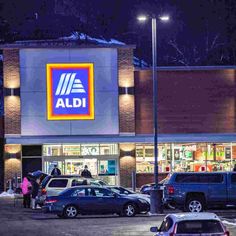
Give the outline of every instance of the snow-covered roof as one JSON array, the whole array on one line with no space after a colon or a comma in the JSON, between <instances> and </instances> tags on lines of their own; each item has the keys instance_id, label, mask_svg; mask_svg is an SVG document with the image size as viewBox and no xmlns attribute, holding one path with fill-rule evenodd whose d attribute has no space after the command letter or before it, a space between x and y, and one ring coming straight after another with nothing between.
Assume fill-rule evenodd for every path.
<instances>
[{"instance_id":1,"label":"snow-covered roof","mask_svg":"<svg viewBox=\"0 0 236 236\"><path fill-rule=\"evenodd\" d=\"M70 41L77 41L79 40L84 41L88 41L92 43L100 44L117 45L126 45L125 43L112 38L108 40L104 38L101 36L100 38L92 37L84 33L75 32L71 32L73 33L70 36L60 37L59 40Z\"/></svg>"},{"instance_id":2,"label":"snow-covered roof","mask_svg":"<svg viewBox=\"0 0 236 236\"><path fill-rule=\"evenodd\" d=\"M148 63L143 60L138 58L134 56L133 59L133 65L137 68L142 68L140 69L145 68L149 68L150 66Z\"/></svg>"},{"instance_id":3,"label":"snow-covered roof","mask_svg":"<svg viewBox=\"0 0 236 236\"><path fill-rule=\"evenodd\" d=\"M167 217L169 216L176 222L188 220L220 220L218 216L214 213L209 213L203 212L205 213L180 213L170 214L165 217Z\"/></svg>"}]
</instances>

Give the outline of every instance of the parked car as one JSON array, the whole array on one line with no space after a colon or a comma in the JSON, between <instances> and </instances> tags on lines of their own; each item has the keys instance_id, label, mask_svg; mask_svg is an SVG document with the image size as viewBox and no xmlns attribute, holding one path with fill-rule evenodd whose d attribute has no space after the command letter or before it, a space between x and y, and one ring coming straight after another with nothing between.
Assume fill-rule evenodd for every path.
<instances>
[{"instance_id":1,"label":"parked car","mask_svg":"<svg viewBox=\"0 0 236 236\"><path fill-rule=\"evenodd\" d=\"M99 180L91 178L84 178L79 176L73 175L62 175L58 176L46 176L42 182L39 194L36 203L42 206L46 198L46 196L56 196L61 192L66 189L74 186L89 185L99 186L103 186L107 185L107 183L101 180Z\"/></svg>"},{"instance_id":2,"label":"parked car","mask_svg":"<svg viewBox=\"0 0 236 236\"><path fill-rule=\"evenodd\" d=\"M43 212L48 213L53 213L58 215L58 217L75 218L79 214L110 214L117 213L117 214L129 217L135 216L138 213L145 212L149 211L149 204L146 200L136 197L132 197L116 193L107 188L103 187L87 186L79 186L75 187L69 188L62 192L57 196L47 197L45 203L43 207Z\"/></svg>"},{"instance_id":3,"label":"parked car","mask_svg":"<svg viewBox=\"0 0 236 236\"><path fill-rule=\"evenodd\" d=\"M106 186L106 187L119 194L127 195L132 197L136 197L144 199L150 204L150 196L146 194L137 193L120 186Z\"/></svg>"},{"instance_id":4,"label":"parked car","mask_svg":"<svg viewBox=\"0 0 236 236\"><path fill-rule=\"evenodd\" d=\"M155 183L147 183L149 184L142 185L140 189L140 193L145 194L146 194L150 195L150 191L154 189L155 185ZM165 179L161 180L158 184L158 186L162 189L165 182L170 178L171 174L169 174Z\"/></svg>"},{"instance_id":5,"label":"parked car","mask_svg":"<svg viewBox=\"0 0 236 236\"><path fill-rule=\"evenodd\" d=\"M160 227L161 228L155 227L151 227L150 230L151 232L156 233L155 236L202 236L200 235L209 236L228 236L230 235L226 228L223 224L220 219L216 214L212 213L178 213L176 214L170 214L165 217Z\"/></svg>"},{"instance_id":6,"label":"parked car","mask_svg":"<svg viewBox=\"0 0 236 236\"><path fill-rule=\"evenodd\" d=\"M200 173L192 172L184 173L173 173L169 179L169 180L165 182L164 197L164 202L175 206L180 209L191 212L200 212L207 208L218 207L224 207L228 205L236 205L236 172L198 172Z\"/></svg>"}]
</instances>

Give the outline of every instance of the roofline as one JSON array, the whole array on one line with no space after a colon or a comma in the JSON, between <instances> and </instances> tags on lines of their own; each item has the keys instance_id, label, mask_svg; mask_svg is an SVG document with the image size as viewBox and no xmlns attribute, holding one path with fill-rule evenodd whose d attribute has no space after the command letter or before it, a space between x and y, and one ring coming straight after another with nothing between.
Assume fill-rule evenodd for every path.
<instances>
[{"instance_id":1,"label":"roofline","mask_svg":"<svg viewBox=\"0 0 236 236\"><path fill-rule=\"evenodd\" d=\"M227 69L236 69L236 65L217 65L213 66L163 66L157 67L157 71L184 71L201 70L217 70L222 69L220 70ZM138 71L151 71L152 69L152 67L144 68L135 67L135 72Z\"/></svg>"},{"instance_id":2,"label":"roofline","mask_svg":"<svg viewBox=\"0 0 236 236\"><path fill-rule=\"evenodd\" d=\"M40 135L36 136L15 135L5 134L5 140L6 144L21 144L25 145L42 144L65 143L131 143L153 143L153 134L141 135L128 134L126 135L70 135L72 136L66 135L55 135L49 136L45 135L45 136ZM203 143L201 142L208 143L236 143L236 133L194 133L190 134L158 134L158 143Z\"/></svg>"},{"instance_id":3,"label":"roofline","mask_svg":"<svg viewBox=\"0 0 236 236\"><path fill-rule=\"evenodd\" d=\"M56 40L54 39L50 40L30 40L20 41L16 41L13 43L0 44L0 49L12 49L31 48L130 48L135 49L137 45L131 44L131 45L111 44L105 44L107 43L102 44L98 44L87 42L87 43L83 41L77 41L58 39Z\"/></svg>"}]
</instances>

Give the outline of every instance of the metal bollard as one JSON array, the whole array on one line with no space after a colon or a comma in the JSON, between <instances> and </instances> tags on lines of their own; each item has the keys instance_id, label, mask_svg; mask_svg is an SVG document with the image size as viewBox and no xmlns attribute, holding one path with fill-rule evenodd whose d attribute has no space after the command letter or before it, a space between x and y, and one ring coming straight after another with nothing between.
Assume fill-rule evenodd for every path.
<instances>
[{"instance_id":1,"label":"metal bollard","mask_svg":"<svg viewBox=\"0 0 236 236\"><path fill-rule=\"evenodd\" d=\"M163 212L163 204L162 200L163 196L163 190L161 190L158 186L158 189L154 189L150 191L151 208L150 210L151 214L162 214Z\"/></svg>"}]
</instances>

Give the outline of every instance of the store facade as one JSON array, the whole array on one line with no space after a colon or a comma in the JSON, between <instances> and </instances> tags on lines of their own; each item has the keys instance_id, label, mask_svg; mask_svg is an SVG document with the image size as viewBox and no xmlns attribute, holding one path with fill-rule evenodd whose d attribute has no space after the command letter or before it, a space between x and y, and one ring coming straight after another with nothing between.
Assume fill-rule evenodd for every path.
<instances>
[{"instance_id":1,"label":"store facade","mask_svg":"<svg viewBox=\"0 0 236 236\"><path fill-rule=\"evenodd\" d=\"M153 181L154 158L153 149L152 81L151 70L141 70L133 68L133 46L122 45L92 46L79 46L74 42L65 43L57 42L32 42L27 42L5 45L3 49L4 89L5 131L4 166L5 183L16 175L21 178L28 173L39 169L49 174L56 163L64 174L80 174L86 164L95 178L103 179L109 183L131 187L131 173L136 172L137 186ZM236 163L236 114L235 105L236 93L235 74L236 67L210 67L174 68L168 67L158 69L159 86L158 95L158 154L160 178L164 178L169 173L173 171L230 171Z\"/></svg>"}]
</instances>

